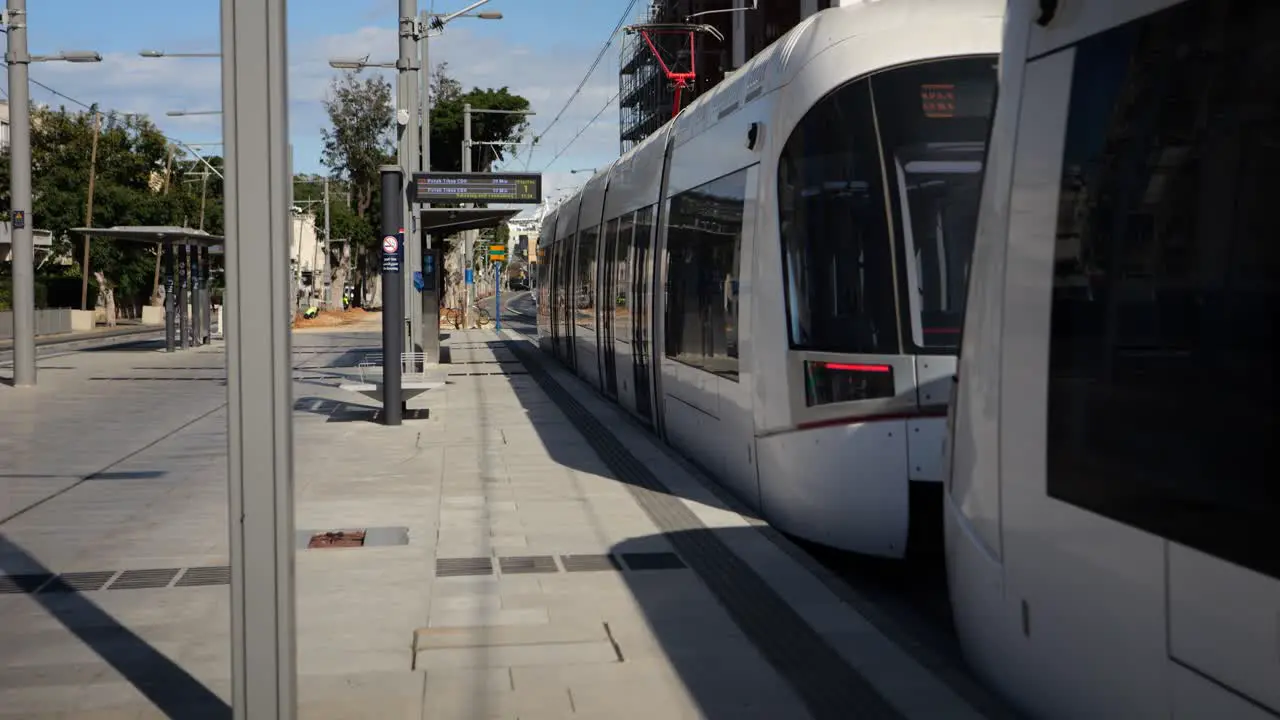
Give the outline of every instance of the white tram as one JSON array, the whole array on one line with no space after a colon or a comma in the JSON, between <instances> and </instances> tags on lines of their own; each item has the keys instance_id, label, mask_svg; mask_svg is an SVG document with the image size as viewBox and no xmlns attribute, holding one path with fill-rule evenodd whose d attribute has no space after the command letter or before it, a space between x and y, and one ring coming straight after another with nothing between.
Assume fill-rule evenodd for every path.
<instances>
[{"instance_id":1,"label":"white tram","mask_svg":"<svg viewBox=\"0 0 1280 720\"><path fill-rule=\"evenodd\" d=\"M784 532L837 548L890 557L904 555L915 500L934 496L933 510L915 513L939 534L945 415L956 354L990 116L993 111L1003 0L883 0L823 11L806 19L547 215L541 232L538 320L541 344L590 383L633 413Z\"/></svg>"},{"instance_id":2,"label":"white tram","mask_svg":"<svg viewBox=\"0 0 1280 720\"><path fill-rule=\"evenodd\" d=\"M1202 718L1214 720L1280 718L1280 465L1277 461L1280 255L1269 174L1280 166L1280 8L1275 0L1011 0L1007 16L1001 77L967 305L946 486L945 521L951 598L958 632L971 665L1025 710L1042 718Z\"/></svg>"}]
</instances>

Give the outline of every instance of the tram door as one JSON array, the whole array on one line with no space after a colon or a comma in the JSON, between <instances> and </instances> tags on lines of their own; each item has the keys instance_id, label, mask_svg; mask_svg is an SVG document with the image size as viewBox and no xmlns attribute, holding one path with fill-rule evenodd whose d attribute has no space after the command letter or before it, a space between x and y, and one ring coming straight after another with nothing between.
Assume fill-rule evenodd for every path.
<instances>
[{"instance_id":1,"label":"tram door","mask_svg":"<svg viewBox=\"0 0 1280 720\"><path fill-rule=\"evenodd\" d=\"M576 311L578 292L576 285L575 262L577 253L578 235L575 233L568 236L564 246L562 270L563 281L561 288L563 295L562 314L561 358L568 367L576 372L577 366L577 356L574 337L576 325Z\"/></svg>"},{"instance_id":2,"label":"tram door","mask_svg":"<svg viewBox=\"0 0 1280 720\"><path fill-rule=\"evenodd\" d=\"M547 313L550 317L551 347L553 355L559 356L561 352L562 318L561 310L562 296L561 286L563 282L562 263L563 250L564 244L560 242L551 245L550 260L549 281L546 292L547 307L539 310Z\"/></svg>"},{"instance_id":3,"label":"tram door","mask_svg":"<svg viewBox=\"0 0 1280 720\"><path fill-rule=\"evenodd\" d=\"M650 294L650 267L652 263L651 238L654 221L654 210L652 206L637 211L634 224L633 257L631 277L630 299L633 304L631 326L633 355L633 378L638 414L647 421L652 422L651 387L651 339L648 334L652 324L651 318L652 298Z\"/></svg>"},{"instance_id":4,"label":"tram door","mask_svg":"<svg viewBox=\"0 0 1280 720\"><path fill-rule=\"evenodd\" d=\"M618 270L617 253L619 220L615 219L606 223L602 245L603 251L598 267L601 275L599 279L600 297L598 308L599 345L602 362L602 387L606 396L613 399L618 399L617 382L614 321L618 300L617 276Z\"/></svg>"}]
</instances>

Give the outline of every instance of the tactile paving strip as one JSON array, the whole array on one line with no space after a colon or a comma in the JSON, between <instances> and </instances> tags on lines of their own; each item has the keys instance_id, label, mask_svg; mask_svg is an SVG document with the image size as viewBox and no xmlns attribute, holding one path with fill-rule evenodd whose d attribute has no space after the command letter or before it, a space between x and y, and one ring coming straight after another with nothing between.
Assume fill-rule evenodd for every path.
<instances>
[{"instance_id":1,"label":"tactile paving strip","mask_svg":"<svg viewBox=\"0 0 1280 720\"><path fill-rule=\"evenodd\" d=\"M615 475L625 483L630 493L683 559L720 601L726 611L800 697L815 720L903 718L862 675L855 670L748 565L722 543L688 507L670 493L645 465L637 460L619 440L548 373L542 365L544 359L523 340L506 340L506 345L520 358L544 392L555 402Z\"/></svg>"}]
</instances>

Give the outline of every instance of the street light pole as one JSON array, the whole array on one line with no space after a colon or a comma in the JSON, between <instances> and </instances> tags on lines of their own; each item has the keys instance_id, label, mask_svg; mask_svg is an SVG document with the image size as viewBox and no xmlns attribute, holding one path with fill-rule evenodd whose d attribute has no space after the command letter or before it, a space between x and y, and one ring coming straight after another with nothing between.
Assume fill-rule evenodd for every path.
<instances>
[{"instance_id":1,"label":"street light pole","mask_svg":"<svg viewBox=\"0 0 1280 720\"><path fill-rule=\"evenodd\" d=\"M420 222L409 203L407 189L414 173L420 170L419 145L421 140L419 118L419 65L416 46L418 33L417 0L399 0L399 55L396 65L398 72L398 104L407 117L405 124L401 126L401 137L399 145L399 164L402 170L400 196L404 233L402 241L406 246L402 252L407 269L401 268L402 275L406 273L411 282L402 282L402 305L405 323L400 331L405 337L404 350L410 353L423 352L422 304L416 296L417 291L412 281L413 273L423 269Z\"/></svg>"},{"instance_id":2,"label":"street light pole","mask_svg":"<svg viewBox=\"0 0 1280 720\"><path fill-rule=\"evenodd\" d=\"M10 116L10 208L13 288L12 293L13 327L14 387L24 387L36 385L34 251L31 210L32 202L29 71L30 62L61 60L73 62L97 62L102 58L95 52L63 52L56 56L31 56L28 49L26 0L8 0L2 21L6 27L7 48L5 59L8 69Z\"/></svg>"}]
</instances>

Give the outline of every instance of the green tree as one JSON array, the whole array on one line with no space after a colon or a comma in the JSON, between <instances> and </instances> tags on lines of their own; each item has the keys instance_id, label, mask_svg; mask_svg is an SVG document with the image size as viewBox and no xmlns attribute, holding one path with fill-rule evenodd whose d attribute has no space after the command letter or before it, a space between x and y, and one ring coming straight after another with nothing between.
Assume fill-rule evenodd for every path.
<instances>
[{"instance_id":1,"label":"green tree","mask_svg":"<svg viewBox=\"0 0 1280 720\"><path fill-rule=\"evenodd\" d=\"M394 161L394 122L391 84L380 77L361 78L359 71L348 71L332 80L329 96L324 102L331 126L323 131L322 163L333 177L346 185L351 195L351 206L358 222L341 221L352 234L344 245L332 285L342 289L351 270L352 250L356 252L360 268L364 265L376 236L372 218L376 216L376 197L380 185L379 166Z\"/></svg>"},{"instance_id":2,"label":"green tree","mask_svg":"<svg viewBox=\"0 0 1280 720\"><path fill-rule=\"evenodd\" d=\"M432 103L430 123L431 162L433 171L462 171L462 143L464 135L464 106L469 103L475 109L488 109L514 111L528 111L531 103L525 98L510 93L509 88L487 89L474 88L464 93L461 84L449 76L447 63L441 63L434 70L432 82ZM525 115L472 113L472 140L479 142L495 142L516 143L522 141L529 126ZM477 172L489 171L494 165L510 156L516 148L509 145L481 145L473 148L472 167Z\"/></svg>"},{"instance_id":3,"label":"green tree","mask_svg":"<svg viewBox=\"0 0 1280 720\"><path fill-rule=\"evenodd\" d=\"M54 237L53 258L69 258L72 262L46 262L39 270L45 278L81 277L83 238L69 231L84 225L91 167L94 177L92 226L178 224L184 216L192 215L199 198L170 182L166 192L165 179L172 169L169 143L147 118L104 113L38 108L32 110L32 162L33 204L30 221L34 227L52 231ZM155 246L96 238L91 244L90 270L102 272L123 304L136 306L152 291L156 253ZM10 206L8 152L0 156L0 202L6 212ZM220 184L211 189L211 218L216 218L215 231L221 229ZM91 162L95 131L94 116L98 116L96 162Z\"/></svg>"}]
</instances>

